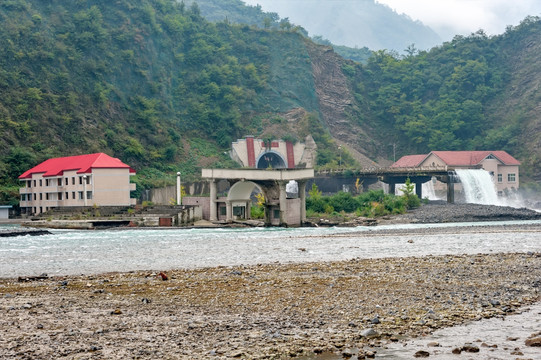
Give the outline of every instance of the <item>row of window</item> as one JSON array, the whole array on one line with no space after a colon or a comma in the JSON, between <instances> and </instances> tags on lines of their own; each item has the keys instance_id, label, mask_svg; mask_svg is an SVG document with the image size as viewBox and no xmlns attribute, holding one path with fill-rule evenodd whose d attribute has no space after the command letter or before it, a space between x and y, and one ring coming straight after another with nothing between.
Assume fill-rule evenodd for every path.
<instances>
[{"instance_id":1,"label":"row of window","mask_svg":"<svg viewBox=\"0 0 541 360\"><path fill-rule=\"evenodd\" d=\"M44 179L27 180L26 187L36 187L39 180L39 187L43 186L43 180L45 180L45 186L61 186L64 184L65 186L69 185L69 178L68 177L64 178ZM78 182L80 186L84 183L90 186L91 182L91 176L78 176ZM76 184L76 176L71 177L71 184L74 185Z\"/></svg>"},{"instance_id":2,"label":"row of window","mask_svg":"<svg viewBox=\"0 0 541 360\"><path fill-rule=\"evenodd\" d=\"M59 192L57 193L45 193L45 200L69 200L70 192ZM44 193L35 193L31 194L21 194L21 201L30 201L34 200L35 202L39 196L39 200L44 200ZM76 192L75 191L71 192L71 199L84 200L84 192L80 191ZM87 191L86 194L87 199L92 199L92 191Z\"/></svg>"},{"instance_id":3,"label":"row of window","mask_svg":"<svg viewBox=\"0 0 541 360\"><path fill-rule=\"evenodd\" d=\"M508 174L507 175L507 182L515 182L516 180L516 175L514 173L510 173ZM503 181L503 175L498 173L497 178L498 183L502 183Z\"/></svg>"}]
</instances>

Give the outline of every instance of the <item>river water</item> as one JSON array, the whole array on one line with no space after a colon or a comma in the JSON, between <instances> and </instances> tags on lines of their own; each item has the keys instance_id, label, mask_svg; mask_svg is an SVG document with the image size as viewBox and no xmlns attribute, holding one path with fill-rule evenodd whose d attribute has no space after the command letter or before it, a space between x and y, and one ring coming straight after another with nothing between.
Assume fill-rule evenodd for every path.
<instances>
[{"instance_id":1,"label":"river water","mask_svg":"<svg viewBox=\"0 0 541 360\"><path fill-rule=\"evenodd\" d=\"M50 276L88 274L118 271L145 270L164 270L176 268L191 268L279 262L283 263L342 260L361 258L401 257L431 255L541 251L540 232L525 227L522 231L520 225L536 224L541 226L541 221L509 221L505 222L438 224L416 224L347 228L301 228L293 229L271 228L231 229L136 229L84 231L62 230L51 230L53 235L37 236L25 236L0 238L0 277L32 276L46 273ZM423 233L414 235L408 232L417 229L429 229ZM513 232L505 231L507 225L518 225ZM448 228L445 233L429 230L437 228ZM393 235L385 234L390 230L396 231ZM468 227L471 231L458 231Z\"/></svg>"},{"instance_id":2,"label":"river water","mask_svg":"<svg viewBox=\"0 0 541 360\"><path fill-rule=\"evenodd\" d=\"M91 231L51 230L53 235L0 238L0 277L32 276L46 273L50 276L58 275L90 274L117 271L146 270L160 270L277 262L282 263L345 260L353 258L370 258L510 252L541 252L541 221L507 221L485 223L417 224L346 228L303 228L293 229L271 228L235 229L136 229ZM443 360L459 358L476 359L499 359L518 358L510 353L518 346L526 358L541 359L538 349L524 347L524 339L541 328L541 304L537 303L522 314L480 321L463 326L439 330L430 337L410 340L406 343L389 344L387 349L378 348L376 357L384 359L411 359L417 350L430 351L430 357ZM453 355L452 349L478 340L475 344L482 350L476 354ZM309 359L341 359L342 355L326 354ZM435 348L428 347L428 343L436 341L441 345ZM482 342L489 346L483 347Z\"/></svg>"}]
</instances>

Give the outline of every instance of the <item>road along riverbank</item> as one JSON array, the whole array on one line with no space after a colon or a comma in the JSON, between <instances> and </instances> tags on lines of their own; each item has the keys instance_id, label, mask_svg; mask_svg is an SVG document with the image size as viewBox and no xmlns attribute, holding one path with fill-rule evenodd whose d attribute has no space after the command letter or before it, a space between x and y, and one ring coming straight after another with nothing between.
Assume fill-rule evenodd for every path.
<instances>
[{"instance_id":1,"label":"road along riverbank","mask_svg":"<svg viewBox=\"0 0 541 360\"><path fill-rule=\"evenodd\" d=\"M426 335L437 329L480 319L514 313L523 306L539 301L541 282L541 253L532 252L373 259L354 259L342 261L219 267L164 271L139 271L79 276L51 277L29 281L14 279L0 279L0 358L51 358L55 357L105 359L142 358L198 359L235 358L259 359L314 355L327 351L348 356L352 349L360 349L359 358L374 356L385 344L406 338Z\"/></svg>"}]
</instances>

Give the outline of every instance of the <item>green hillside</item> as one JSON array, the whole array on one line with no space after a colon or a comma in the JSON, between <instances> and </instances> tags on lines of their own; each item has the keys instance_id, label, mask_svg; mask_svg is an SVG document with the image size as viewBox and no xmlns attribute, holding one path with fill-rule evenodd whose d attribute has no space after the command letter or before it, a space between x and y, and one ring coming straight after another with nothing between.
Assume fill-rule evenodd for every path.
<instances>
[{"instance_id":1,"label":"green hillside","mask_svg":"<svg viewBox=\"0 0 541 360\"><path fill-rule=\"evenodd\" d=\"M168 0L82 1L41 1L11 0L0 3L0 90L3 96L0 102L0 127L3 135L0 144L0 174L2 183L12 183L23 169L49 157L101 151L115 155L135 167L144 178L161 178L162 174L181 170L188 176L197 174L200 166L218 166L228 161L222 153L234 139L250 133L259 134L263 116L254 121L253 114L277 113L295 106L317 113L317 100L313 87L311 68L302 37L294 32L255 30L246 26L208 23L200 15L199 8Z\"/></svg>"},{"instance_id":2,"label":"green hillside","mask_svg":"<svg viewBox=\"0 0 541 360\"><path fill-rule=\"evenodd\" d=\"M136 168L138 188L164 185L180 170L188 180L197 178L201 167L234 165L224 153L232 141L245 135L301 139L311 133L318 145L318 166L337 166L340 153L337 145L343 143L342 164L353 167L367 158L383 162L391 160L393 143L398 155L436 150L473 149L505 149L525 163L521 171L531 180L541 180L538 117L540 68L541 24L538 18L528 18L519 26L498 37L488 37L482 33L457 38L427 52L419 52L412 48L406 57L383 51L376 52L364 65L343 59L328 47L314 44L295 27L261 28L224 22L211 23L203 18L197 5L188 6L171 0L46 0L5 0L0 3L0 105L0 202L15 202L19 175L29 167L49 157L104 152L119 158Z\"/></svg>"}]
</instances>

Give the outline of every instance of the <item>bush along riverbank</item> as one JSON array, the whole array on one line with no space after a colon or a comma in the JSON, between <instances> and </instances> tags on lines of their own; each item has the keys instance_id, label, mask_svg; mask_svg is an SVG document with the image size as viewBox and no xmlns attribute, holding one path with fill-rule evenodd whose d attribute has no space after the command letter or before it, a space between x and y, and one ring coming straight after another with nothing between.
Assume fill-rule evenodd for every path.
<instances>
[{"instance_id":1,"label":"bush along riverbank","mask_svg":"<svg viewBox=\"0 0 541 360\"><path fill-rule=\"evenodd\" d=\"M414 192L414 185L408 180L403 191L403 195L397 196L393 194L385 194L383 190L374 190L354 196L350 193L346 192L340 192L331 196L324 196L314 183L306 200L306 210L308 221L313 224L330 225L337 225L360 224L371 225L377 223L377 219L385 216L405 214L409 210L418 208L422 202Z\"/></svg>"}]
</instances>

